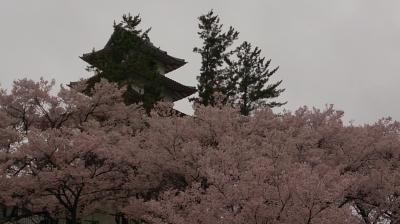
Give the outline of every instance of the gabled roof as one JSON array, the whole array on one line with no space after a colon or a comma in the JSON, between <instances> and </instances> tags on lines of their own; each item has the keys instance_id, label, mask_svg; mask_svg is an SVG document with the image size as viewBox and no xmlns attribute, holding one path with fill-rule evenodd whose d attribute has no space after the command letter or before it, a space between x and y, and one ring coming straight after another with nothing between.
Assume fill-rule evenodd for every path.
<instances>
[{"instance_id":1,"label":"gabled roof","mask_svg":"<svg viewBox=\"0 0 400 224\"><path fill-rule=\"evenodd\" d=\"M117 38L119 36L123 35L133 41L137 41L139 44L134 48L128 50L132 51L141 51L142 53L149 54L162 64L163 64L167 73L176 69L186 64L185 60L168 55L168 53L153 45L149 40L145 40L126 30L122 28L115 28L113 33L104 48L100 50L89 53L84 54L80 58L93 66L94 59L98 57L102 58L111 53Z\"/></svg>"}]
</instances>

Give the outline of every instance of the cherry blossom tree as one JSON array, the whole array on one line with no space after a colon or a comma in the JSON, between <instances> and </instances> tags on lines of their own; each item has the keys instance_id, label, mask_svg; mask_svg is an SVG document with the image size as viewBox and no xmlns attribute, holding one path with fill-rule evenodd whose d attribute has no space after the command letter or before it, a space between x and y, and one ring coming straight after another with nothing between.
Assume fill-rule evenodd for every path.
<instances>
[{"instance_id":1,"label":"cherry blossom tree","mask_svg":"<svg viewBox=\"0 0 400 224\"><path fill-rule=\"evenodd\" d=\"M203 223L220 224L245 224L258 223L281 224L298 223L302 224L321 223L400 223L399 176L400 172L400 123L386 117L373 124L361 126L344 125L342 121L343 112L328 106L324 110L302 107L295 111L276 114L267 108L258 110L250 116L242 116L238 108L227 107L217 104L213 107L196 106L194 116L179 116L172 109L172 104L158 103L149 116L135 105L126 106L121 97L122 90L104 81L97 84L89 96L81 94L83 84L76 85L74 89L62 87L56 96L50 93L55 82L18 80L10 92L0 90L0 204L13 208L25 208L26 215L39 214L46 215L53 219L66 218L70 224L79 223L82 217L98 209L146 223L163 224Z\"/></svg>"},{"instance_id":2,"label":"cherry blossom tree","mask_svg":"<svg viewBox=\"0 0 400 224\"><path fill-rule=\"evenodd\" d=\"M349 140L349 144L343 146L343 158L344 164L343 171L355 177L353 187L348 190L344 202L351 203L354 210L364 223L400 223L400 200L399 196L400 184L399 180L400 152L399 143L400 123L389 118L384 118L372 125L366 125L362 127L350 127L346 135L354 137ZM352 148L357 146L357 151Z\"/></svg>"},{"instance_id":3,"label":"cherry blossom tree","mask_svg":"<svg viewBox=\"0 0 400 224\"><path fill-rule=\"evenodd\" d=\"M125 208L125 212L132 217L151 223L307 223L397 223L398 205L398 155L400 151L398 123L385 119L373 125L357 127L350 125L345 127L341 119L343 112L335 110L330 105L324 111L303 107L292 113L275 114L269 109L262 109L250 117L241 116L237 109L225 107L198 107L194 117L151 117L148 128L135 137L143 154L138 155L151 176L157 177L158 184L151 198L131 201L130 205Z\"/></svg>"},{"instance_id":4,"label":"cherry blossom tree","mask_svg":"<svg viewBox=\"0 0 400 224\"><path fill-rule=\"evenodd\" d=\"M158 194L149 200L135 200L124 209L127 214L150 223L333 223L356 223L358 219L352 213L349 204L342 205L345 191L349 188L352 177L341 173L339 162L329 157L336 146L341 144L342 139L337 136L344 128L340 120L342 113L329 108L325 111L310 111L306 108L302 108L293 114L275 115L268 109L260 111L252 117L242 116L235 108L226 108L198 107L194 117L171 117L163 118L154 116L150 119L148 128L135 137L143 154L140 159L154 178L157 175L159 184L157 190Z\"/></svg>"},{"instance_id":5,"label":"cherry blossom tree","mask_svg":"<svg viewBox=\"0 0 400 224\"><path fill-rule=\"evenodd\" d=\"M38 212L47 214L53 218L66 218L68 223L73 224L78 223L81 217L100 208L104 210L111 208L114 202L127 197L135 190L133 183L137 177L137 162L134 157L135 149L131 147L132 138L144 125L143 112L134 105L126 106L123 102L121 97L122 91L114 85L104 81L96 85L89 97L80 93L82 89L61 88L57 96L50 94L54 83L42 80L37 82L24 79L15 82L10 94L5 91L0 92L0 114L2 121L0 128L1 141L0 164L1 191L0 198L5 205L22 207L34 213Z\"/></svg>"}]
</instances>

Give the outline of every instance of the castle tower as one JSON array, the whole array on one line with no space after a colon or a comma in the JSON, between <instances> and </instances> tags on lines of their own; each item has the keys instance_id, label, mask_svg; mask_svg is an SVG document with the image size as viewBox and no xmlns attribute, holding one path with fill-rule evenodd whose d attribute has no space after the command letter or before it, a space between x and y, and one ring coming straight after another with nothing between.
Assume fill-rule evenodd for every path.
<instances>
[{"instance_id":1,"label":"castle tower","mask_svg":"<svg viewBox=\"0 0 400 224\"><path fill-rule=\"evenodd\" d=\"M94 50L90 53L84 54L80 58L89 64L89 69L95 71L95 75L87 80L89 88L97 82L104 78L112 82L116 82L121 86L126 86L128 91L124 94L124 98L127 103L142 103L147 110L158 100L163 100L173 102L184 98L191 95L196 92L196 87L186 86L165 76L166 74L175 70L186 64L185 60L173 57L153 45L150 41L147 35L139 35L137 32L127 29L120 24L114 26L114 31L110 38L103 49L96 51Z\"/></svg>"}]
</instances>

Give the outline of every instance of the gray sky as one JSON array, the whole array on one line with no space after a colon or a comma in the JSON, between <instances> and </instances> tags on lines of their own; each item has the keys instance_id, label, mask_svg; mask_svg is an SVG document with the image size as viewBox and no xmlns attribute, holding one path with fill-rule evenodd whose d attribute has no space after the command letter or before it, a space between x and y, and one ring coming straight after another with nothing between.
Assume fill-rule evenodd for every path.
<instances>
[{"instance_id":1,"label":"gray sky","mask_svg":"<svg viewBox=\"0 0 400 224\"><path fill-rule=\"evenodd\" d=\"M303 105L323 108L325 104L334 104L336 108L345 111L345 121L354 120L356 124L371 123L384 116L390 116L400 121L399 87L400 76L400 1L396 0L258 0L149 0L145 1L133 0L122 1L88 0L83 1L73 0L42 0L38 1L2 0L0 4L0 82L4 88L10 88L12 80L26 77L37 80L42 76L48 79L55 78L58 83L66 83L91 75L84 70L86 64L77 57L89 51L94 47L98 49L102 48L112 32L113 20L119 21L123 13L141 14L143 27L153 27L150 36L153 43L173 56L185 59L189 64L167 75L183 84L195 86L200 66L200 57L192 52L192 48L200 44L197 34L197 17L212 8L219 14L226 27L232 24L240 33L240 40L236 43L246 40L261 48L264 56L272 59L272 65L281 67L275 75L275 80L283 79L282 87L286 88L280 99L289 103L282 108L294 110ZM192 107L184 100L177 103L177 108L188 113Z\"/></svg>"}]
</instances>

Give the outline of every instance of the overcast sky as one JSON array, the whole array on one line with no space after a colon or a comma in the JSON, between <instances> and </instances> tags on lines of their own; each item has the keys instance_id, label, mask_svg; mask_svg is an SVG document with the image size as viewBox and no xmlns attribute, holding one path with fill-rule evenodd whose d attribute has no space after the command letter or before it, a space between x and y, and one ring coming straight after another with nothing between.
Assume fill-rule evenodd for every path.
<instances>
[{"instance_id":1,"label":"overcast sky","mask_svg":"<svg viewBox=\"0 0 400 224\"><path fill-rule=\"evenodd\" d=\"M0 4L0 82L2 86L9 89L13 80L26 77L37 80L42 76L47 79L55 78L58 83L67 83L91 75L84 70L86 64L78 57L94 48L99 49L103 47L112 32L113 20L119 21L123 13L141 14L143 27L153 27L150 36L153 43L173 56L185 59L189 64L167 75L183 84L195 86L200 66L200 57L192 52L193 46L199 46L200 42L197 36L197 17L211 9L221 16L221 20L226 26L233 25L240 33L239 42L246 40L261 48L264 56L272 59L272 65L281 67L275 75L275 80L283 80L282 87L286 88L280 99L289 103L282 108L294 110L303 105L323 108L325 104L334 104L336 108L345 111L345 121L354 120L356 124L371 123L382 117L390 116L400 121L399 87L400 79L400 0L394 0L247 0L146 0L109 1L101 0L66 0L62 1L50 0L31 1L9 0L2 0ZM185 112L190 112L191 105L184 100L177 103L177 108Z\"/></svg>"}]
</instances>

